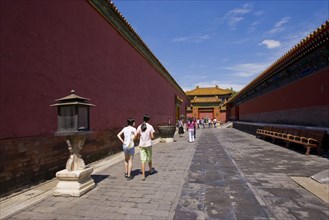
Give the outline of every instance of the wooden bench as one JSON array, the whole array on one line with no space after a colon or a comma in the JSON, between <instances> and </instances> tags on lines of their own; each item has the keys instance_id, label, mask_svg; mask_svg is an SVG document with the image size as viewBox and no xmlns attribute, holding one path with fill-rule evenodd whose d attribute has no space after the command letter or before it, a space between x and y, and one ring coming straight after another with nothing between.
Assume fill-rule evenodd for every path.
<instances>
[{"instance_id":1,"label":"wooden bench","mask_svg":"<svg viewBox=\"0 0 329 220\"><path fill-rule=\"evenodd\" d=\"M286 142L286 147L289 147L290 142L302 145L307 149L305 155L309 155L311 147L312 148L316 148L319 154L321 154L321 150L322 144L326 134L326 130L311 130L292 128L282 127L266 126L262 129L256 129L258 130L256 132L257 136L262 136L265 141L265 137L270 137L272 138L272 142L273 144L277 138Z\"/></svg>"}]
</instances>

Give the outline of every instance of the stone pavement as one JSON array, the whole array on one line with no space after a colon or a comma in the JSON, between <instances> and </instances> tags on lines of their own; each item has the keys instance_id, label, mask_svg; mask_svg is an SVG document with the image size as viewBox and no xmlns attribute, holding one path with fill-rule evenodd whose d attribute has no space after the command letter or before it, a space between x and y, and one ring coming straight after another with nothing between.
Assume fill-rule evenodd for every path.
<instances>
[{"instance_id":1,"label":"stone pavement","mask_svg":"<svg viewBox=\"0 0 329 220\"><path fill-rule=\"evenodd\" d=\"M307 219L329 219L329 204L320 199L313 194L296 183L291 177L309 177L329 168L329 159L315 155L306 156L300 152L289 149L258 139L251 135L234 129L225 128L215 129L198 129L196 143L187 143L187 134L182 138L176 136L174 143L159 143L154 145L153 152L154 166L158 172L141 181L139 154L136 154L134 161L134 179L128 182L123 175L123 154L92 164L95 170L92 176L97 184L95 189L80 197L57 197L51 196L53 183L48 183L48 190L33 189L41 192L42 197L26 206L20 207L13 213L3 219L178 219ZM1 213L5 213L5 207L1 204ZM13 205L16 197L11 197Z\"/></svg>"}]
</instances>

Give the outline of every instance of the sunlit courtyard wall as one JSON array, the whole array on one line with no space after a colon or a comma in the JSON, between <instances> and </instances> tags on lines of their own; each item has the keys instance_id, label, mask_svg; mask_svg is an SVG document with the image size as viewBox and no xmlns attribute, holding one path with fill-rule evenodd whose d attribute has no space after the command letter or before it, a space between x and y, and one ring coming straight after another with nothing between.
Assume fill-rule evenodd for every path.
<instances>
[{"instance_id":1,"label":"sunlit courtyard wall","mask_svg":"<svg viewBox=\"0 0 329 220\"><path fill-rule=\"evenodd\" d=\"M132 117L136 119L136 126L142 123L143 115L148 113L151 117L150 123L156 128L159 124L175 123L177 115L185 114L185 110L189 103L188 97L157 59L138 35L110 1L14 1L0 1L1 58L0 73L0 118L0 194L5 194L17 189L54 177L56 172L64 168L69 155L64 137L53 136L57 126L57 109L48 105L53 104L55 99L68 95L73 88L77 95L88 98L96 107L92 108L90 122L93 133L89 136L82 152L83 159L88 163L121 151L121 145L115 136L126 123L127 118ZM101 10L106 10L108 14Z\"/></svg>"}]
</instances>

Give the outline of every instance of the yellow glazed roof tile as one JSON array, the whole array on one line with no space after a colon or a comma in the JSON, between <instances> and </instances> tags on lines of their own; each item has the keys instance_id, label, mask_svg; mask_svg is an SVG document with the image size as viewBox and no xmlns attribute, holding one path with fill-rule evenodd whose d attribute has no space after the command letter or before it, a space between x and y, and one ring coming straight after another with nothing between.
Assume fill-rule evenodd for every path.
<instances>
[{"instance_id":1,"label":"yellow glazed roof tile","mask_svg":"<svg viewBox=\"0 0 329 220\"><path fill-rule=\"evenodd\" d=\"M214 96L215 97L193 97L195 98L191 100L191 103L207 103L211 102L209 103L216 102L221 102L221 101L218 97Z\"/></svg>"},{"instance_id":2,"label":"yellow glazed roof tile","mask_svg":"<svg viewBox=\"0 0 329 220\"><path fill-rule=\"evenodd\" d=\"M207 87L201 88L198 86L194 89L190 91L186 91L186 94L189 96L209 95L223 95L230 94L233 92L227 89L222 89L217 86L217 85L214 87Z\"/></svg>"}]
</instances>

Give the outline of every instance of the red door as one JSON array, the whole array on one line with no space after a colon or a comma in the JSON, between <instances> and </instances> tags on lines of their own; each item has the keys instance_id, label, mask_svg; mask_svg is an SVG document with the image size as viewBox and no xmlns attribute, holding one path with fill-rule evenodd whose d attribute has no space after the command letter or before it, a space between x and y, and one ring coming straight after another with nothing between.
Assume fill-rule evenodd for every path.
<instances>
[{"instance_id":1,"label":"red door","mask_svg":"<svg viewBox=\"0 0 329 220\"><path fill-rule=\"evenodd\" d=\"M203 112L199 112L199 118L201 119L202 118L206 118L213 119L214 117L213 111L201 111Z\"/></svg>"}]
</instances>

